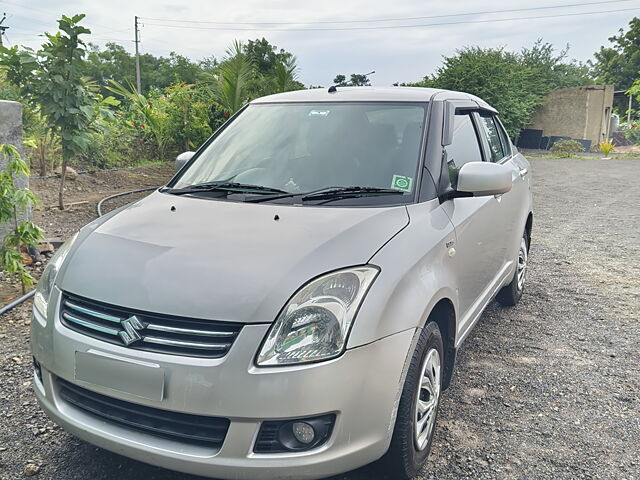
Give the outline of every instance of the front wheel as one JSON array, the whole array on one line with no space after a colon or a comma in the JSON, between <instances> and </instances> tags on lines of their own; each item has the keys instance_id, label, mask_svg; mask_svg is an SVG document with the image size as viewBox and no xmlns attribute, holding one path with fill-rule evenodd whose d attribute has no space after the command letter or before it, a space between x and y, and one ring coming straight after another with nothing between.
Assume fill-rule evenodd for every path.
<instances>
[{"instance_id":1,"label":"front wheel","mask_svg":"<svg viewBox=\"0 0 640 480\"><path fill-rule=\"evenodd\" d=\"M423 330L418 341L408 370L399 405L394 432L389 450L383 460L393 479L409 479L415 476L426 462L432 443L442 387L442 378L444 358L441 333L436 323L431 322Z\"/></svg>"},{"instance_id":2,"label":"front wheel","mask_svg":"<svg viewBox=\"0 0 640 480\"><path fill-rule=\"evenodd\" d=\"M528 264L528 252L529 248L527 235L525 231L522 237L518 253L516 270L510 284L502 288L496 297L497 301L504 306L513 306L518 303L524 290Z\"/></svg>"}]
</instances>

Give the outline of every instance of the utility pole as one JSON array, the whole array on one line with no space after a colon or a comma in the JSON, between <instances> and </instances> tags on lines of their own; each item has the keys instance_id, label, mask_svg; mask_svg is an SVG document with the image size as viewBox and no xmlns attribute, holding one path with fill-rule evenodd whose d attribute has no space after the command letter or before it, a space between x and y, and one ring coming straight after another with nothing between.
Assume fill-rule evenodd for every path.
<instances>
[{"instance_id":1,"label":"utility pole","mask_svg":"<svg viewBox=\"0 0 640 480\"><path fill-rule=\"evenodd\" d=\"M5 31L10 27L6 26L2 26L2 24L6 18L6 13L3 13L3 16L1 20L0 21L0 46L3 46L3 42L2 38L5 34Z\"/></svg>"},{"instance_id":2,"label":"utility pole","mask_svg":"<svg viewBox=\"0 0 640 480\"><path fill-rule=\"evenodd\" d=\"M134 16L135 38L135 55L136 77L136 85L138 93L140 94L142 93L141 88L140 59L139 52L139 37L138 16Z\"/></svg>"}]
</instances>

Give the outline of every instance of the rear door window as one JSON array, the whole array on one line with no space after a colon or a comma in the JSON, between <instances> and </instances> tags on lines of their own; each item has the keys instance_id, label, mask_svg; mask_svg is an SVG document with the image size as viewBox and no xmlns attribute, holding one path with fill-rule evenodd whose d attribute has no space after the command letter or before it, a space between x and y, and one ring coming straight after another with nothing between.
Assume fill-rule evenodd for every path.
<instances>
[{"instance_id":1,"label":"rear door window","mask_svg":"<svg viewBox=\"0 0 640 480\"><path fill-rule=\"evenodd\" d=\"M481 128L488 142L489 147L490 159L491 162L498 162L507 156L507 152L506 145L503 144L503 139L500 132L499 127L493 115L482 111L479 116Z\"/></svg>"},{"instance_id":2,"label":"rear door window","mask_svg":"<svg viewBox=\"0 0 640 480\"><path fill-rule=\"evenodd\" d=\"M510 140L508 135L503 125L500 120L496 117L493 118L500 134L502 142L504 148L505 156L511 156L512 152Z\"/></svg>"}]
</instances>

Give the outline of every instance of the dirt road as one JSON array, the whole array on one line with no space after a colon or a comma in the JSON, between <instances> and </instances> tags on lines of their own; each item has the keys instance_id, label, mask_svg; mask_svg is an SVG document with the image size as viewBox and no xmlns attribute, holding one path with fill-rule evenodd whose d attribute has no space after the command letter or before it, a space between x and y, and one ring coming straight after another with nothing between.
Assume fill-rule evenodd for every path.
<instances>
[{"instance_id":1,"label":"dirt road","mask_svg":"<svg viewBox=\"0 0 640 480\"><path fill-rule=\"evenodd\" d=\"M444 394L432 455L421 479L640 479L640 192L640 160L574 160L534 159L533 163L535 211L530 273L527 288L520 305L510 310L492 304L460 351L453 387ZM31 370L28 343L29 307L25 305L0 320L0 480L23 478L25 466L31 464L40 470L36 478L62 480L138 480L191 480L196 479L133 461L91 446L61 431L40 412L31 391ZM371 480L381 478L371 466L336 478L344 480Z\"/></svg>"}]
</instances>

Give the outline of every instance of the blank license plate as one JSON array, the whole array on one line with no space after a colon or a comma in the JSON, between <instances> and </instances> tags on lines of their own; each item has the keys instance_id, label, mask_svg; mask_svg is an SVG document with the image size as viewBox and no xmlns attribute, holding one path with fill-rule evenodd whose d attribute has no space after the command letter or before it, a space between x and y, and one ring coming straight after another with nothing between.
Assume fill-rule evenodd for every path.
<instances>
[{"instance_id":1,"label":"blank license plate","mask_svg":"<svg viewBox=\"0 0 640 480\"><path fill-rule=\"evenodd\" d=\"M151 400L161 401L163 397L165 372L159 365L146 362L139 362L112 356L106 353L88 351L90 352L75 352L75 379L81 381Z\"/></svg>"}]
</instances>

